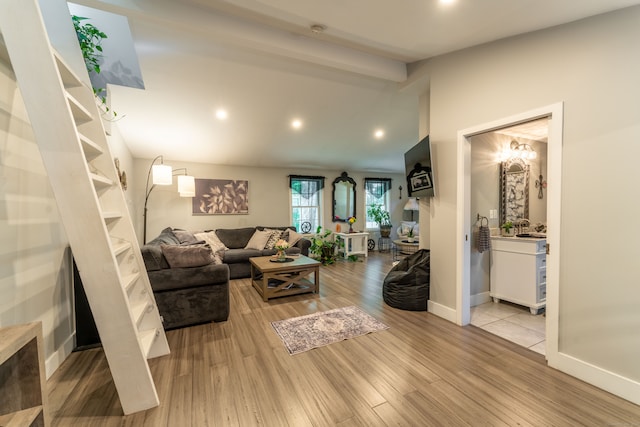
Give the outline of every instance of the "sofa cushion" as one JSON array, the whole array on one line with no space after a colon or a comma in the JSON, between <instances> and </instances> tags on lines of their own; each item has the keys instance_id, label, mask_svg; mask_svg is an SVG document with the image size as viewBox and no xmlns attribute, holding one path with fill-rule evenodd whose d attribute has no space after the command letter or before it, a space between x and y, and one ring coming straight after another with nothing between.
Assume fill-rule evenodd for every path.
<instances>
[{"instance_id":1,"label":"sofa cushion","mask_svg":"<svg viewBox=\"0 0 640 427\"><path fill-rule=\"evenodd\" d=\"M223 260L225 264L244 263L248 263L250 257L257 257L262 256L262 250L248 249L230 249L225 251Z\"/></svg>"},{"instance_id":2,"label":"sofa cushion","mask_svg":"<svg viewBox=\"0 0 640 427\"><path fill-rule=\"evenodd\" d=\"M213 254L209 246L205 244L191 245L166 245L160 245L162 252L171 268L183 268L204 266L214 262Z\"/></svg>"},{"instance_id":3,"label":"sofa cushion","mask_svg":"<svg viewBox=\"0 0 640 427\"><path fill-rule=\"evenodd\" d=\"M198 286L210 286L214 284L226 284L229 279L229 267L225 264L210 264L205 266L192 268L169 268L156 271L152 271L148 273L149 279L154 292L159 292Z\"/></svg>"},{"instance_id":4,"label":"sofa cushion","mask_svg":"<svg viewBox=\"0 0 640 427\"><path fill-rule=\"evenodd\" d=\"M266 231L256 230L244 249L253 249L260 250L264 249L268 241L272 234L272 231Z\"/></svg>"},{"instance_id":5,"label":"sofa cushion","mask_svg":"<svg viewBox=\"0 0 640 427\"><path fill-rule=\"evenodd\" d=\"M255 227L245 227L247 228L227 229L219 229L215 230L216 235L225 246L230 249L243 249L247 244L253 235L256 229Z\"/></svg>"}]
</instances>

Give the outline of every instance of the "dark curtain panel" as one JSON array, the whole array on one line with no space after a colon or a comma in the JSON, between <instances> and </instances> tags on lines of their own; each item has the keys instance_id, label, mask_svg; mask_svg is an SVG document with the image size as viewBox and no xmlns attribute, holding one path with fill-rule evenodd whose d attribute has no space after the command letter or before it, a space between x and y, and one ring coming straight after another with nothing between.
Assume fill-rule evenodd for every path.
<instances>
[{"instance_id":1,"label":"dark curtain panel","mask_svg":"<svg viewBox=\"0 0 640 427\"><path fill-rule=\"evenodd\" d=\"M365 191L373 195L377 198L382 197L385 193L391 189L391 178L365 178L365 184L364 182Z\"/></svg>"},{"instance_id":2,"label":"dark curtain panel","mask_svg":"<svg viewBox=\"0 0 640 427\"><path fill-rule=\"evenodd\" d=\"M316 193L324 188L324 183L325 177L315 176L289 175L291 189L305 198L309 198L313 197Z\"/></svg>"}]
</instances>

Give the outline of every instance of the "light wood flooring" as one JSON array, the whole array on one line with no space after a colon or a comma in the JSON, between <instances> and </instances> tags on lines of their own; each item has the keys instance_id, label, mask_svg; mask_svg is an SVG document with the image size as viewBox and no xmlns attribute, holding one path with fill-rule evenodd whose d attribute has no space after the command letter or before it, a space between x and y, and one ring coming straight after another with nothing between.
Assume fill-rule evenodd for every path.
<instances>
[{"instance_id":1,"label":"light wood flooring","mask_svg":"<svg viewBox=\"0 0 640 427\"><path fill-rule=\"evenodd\" d=\"M231 314L228 322L207 324L168 332L171 355L149 361L161 401L160 407L123 417L102 349L95 349L73 353L48 381L50 414L54 426L438 426L625 426L640 425L640 407L547 367L543 356L473 326L459 327L426 312L403 311L385 306L381 296L382 281L391 266L391 255L374 253L362 262L343 262L321 268L321 294L296 295L263 302L247 279L231 281ZM390 329L290 356L268 322L354 304L389 325Z\"/></svg>"}]
</instances>

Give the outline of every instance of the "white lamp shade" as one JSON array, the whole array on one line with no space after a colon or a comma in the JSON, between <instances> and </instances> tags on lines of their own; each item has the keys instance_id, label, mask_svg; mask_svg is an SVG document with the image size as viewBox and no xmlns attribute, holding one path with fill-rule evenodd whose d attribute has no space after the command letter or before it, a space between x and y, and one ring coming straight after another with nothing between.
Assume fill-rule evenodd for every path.
<instances>
[{"instance_id":1,"label":"white lamp shade","mask_svg":"<svg viewBox=\"0 0 640 427\"><path fill-rule=\"evenodd\" d=\"M172 185L172 170L171 166L161 164L159 165L152 165L152 181L154 185Z\"/></svg>"},{"instance_id":2,"label":"white lamp shade","mask_svg":"<svg viewBox=\"0 0 640 427\"><path fill-rule=\"evenodd\" d=\"M409 198L404 207L404 210L418 211L419 209L419 205L416 199L417 198Z\"/></svg>"},{"instance_id":3,"label":"white lamp shade","mask_svg":"<svg viewBox=\"0 0 640 427\"><path fill-rule=\"evenodd\" d=\"M178 190L181 197L195 197L195 180L193 176L183 175L178 175Z\"/></svg>"}]
</instances>

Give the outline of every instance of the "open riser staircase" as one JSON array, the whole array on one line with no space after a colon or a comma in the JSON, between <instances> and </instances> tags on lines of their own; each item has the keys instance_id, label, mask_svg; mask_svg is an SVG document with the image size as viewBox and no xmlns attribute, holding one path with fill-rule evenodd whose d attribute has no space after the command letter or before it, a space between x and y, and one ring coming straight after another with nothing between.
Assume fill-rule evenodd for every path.
<instances>
[{"instance_id":1,"label":"open riser staircase","mask_svg":"<svg viewBox=\"0 0 640 427\"><path fill-rule=\"evenodd\" d=\"M124 413L128 414L157 406L159 401L147 359L168 354L169 348L120 183L92 89L84 84L51 47L40 12L37 0L0 0L0 50L6 50L0 57L8 57L9 65L14 71L64 225L99 333Z\"/></svg>"}]
</instances>

